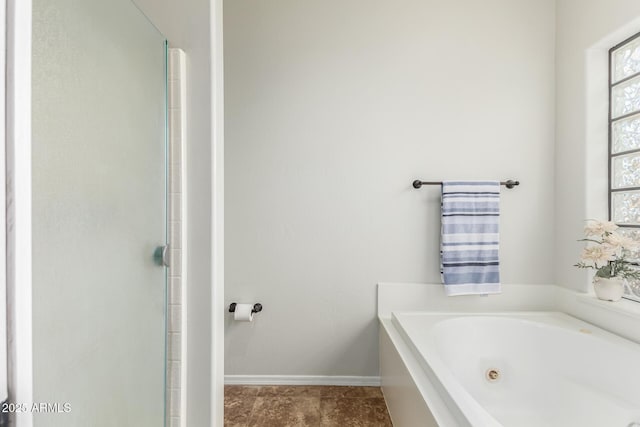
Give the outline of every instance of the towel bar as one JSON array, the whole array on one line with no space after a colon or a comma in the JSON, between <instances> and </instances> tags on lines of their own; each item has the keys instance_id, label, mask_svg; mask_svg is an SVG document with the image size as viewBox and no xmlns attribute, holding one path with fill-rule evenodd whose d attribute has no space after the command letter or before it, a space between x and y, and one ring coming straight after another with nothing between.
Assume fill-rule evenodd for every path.
<instances>
[{"instance_id":1,"label":"towel bar","mask_svg":"<svg viewBox=\"0 0 640 427\"><path fill-rule=\"evenodd\" d=\"M412 184L414 188L419 189L423 185L442 185L442 181L438 181L428 182L419 180L415 180ZM516 186L520 185L520 182L516 180L506 180L508 181L500 182L501 185L506 186L506 188L511 189L515 187Z\"/></svg>"}]
</instances>

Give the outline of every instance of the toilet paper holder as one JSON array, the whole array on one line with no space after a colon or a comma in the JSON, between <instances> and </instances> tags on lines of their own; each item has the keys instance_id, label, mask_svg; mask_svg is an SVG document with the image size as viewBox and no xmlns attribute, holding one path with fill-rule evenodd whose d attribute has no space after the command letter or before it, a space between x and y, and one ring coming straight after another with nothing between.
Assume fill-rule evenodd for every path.
<instances>
[{"instance_id":1,"label":"toilet paper holder","mask_svg":"<svg viewBox=\"0 0 640 427\"><path fill-rule=\"evenodd\" d=\"M253 306L252 313L257 313L262 311L262 304L258 303L255 303ZM237 303L233 302L235 303L231 303L229 307L229 312L231 313L235 312L236 307Z\"/></svg>"}]
</instances>

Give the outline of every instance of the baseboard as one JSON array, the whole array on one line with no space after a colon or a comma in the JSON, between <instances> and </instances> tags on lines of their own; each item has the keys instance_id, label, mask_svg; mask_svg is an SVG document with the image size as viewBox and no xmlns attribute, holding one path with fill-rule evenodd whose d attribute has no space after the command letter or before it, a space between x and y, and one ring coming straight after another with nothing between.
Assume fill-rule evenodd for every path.
<instances>
[{"instance_id":1,"label":"baseboard","mask_svg":"<svg viewBox=\"0 0 640 427\"><path fill-rule=\"evenodd\" d=\"M316 385L327 386L331 385L340 386L380 386L380 376L316 376L294 375L225 375L225 384L230 385Z\"/></svg>"}]
</instances>

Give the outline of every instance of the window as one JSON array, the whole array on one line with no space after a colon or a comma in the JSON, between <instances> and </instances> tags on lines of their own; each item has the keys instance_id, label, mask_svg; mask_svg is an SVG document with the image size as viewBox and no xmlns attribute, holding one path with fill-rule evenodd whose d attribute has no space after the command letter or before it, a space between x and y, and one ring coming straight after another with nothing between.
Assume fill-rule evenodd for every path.
<instances>
[{"instance_id":1,"label":"window","mask_svg":"<svg viewBox=\"0 0 640 427\"><path fill-rule=\"evenodd\" d=\"M620 226L620 232L640 240L640 33L613 47L609 52L609 91L610 97L609 124L609 218ZM640 281L636 281L631 284L631 292L624 297L640 302ZM636 251L631 258L637 261L640 269L640 251Z\"/></svg>"}]
</instances>

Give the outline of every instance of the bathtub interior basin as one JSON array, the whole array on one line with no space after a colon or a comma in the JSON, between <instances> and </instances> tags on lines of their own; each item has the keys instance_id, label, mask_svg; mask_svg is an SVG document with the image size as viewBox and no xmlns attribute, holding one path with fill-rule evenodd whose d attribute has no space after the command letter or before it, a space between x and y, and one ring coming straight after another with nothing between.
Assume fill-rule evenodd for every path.
<instances>
[{"instance_id":1,"label":"bathtub interior basin","mask_svg":"<svg viewBox=\"0 0 640 427\"><path fill-rule=\"evenodd\" d=\"M547 312L514 313L469 314L459 313L436 314L432 313L393 313L392 322L403 337L450 408L469 425L493 427L587 426L600 427L626 427L640 419L640 346L563 313Z\"/></svg>"}]
</instances>

